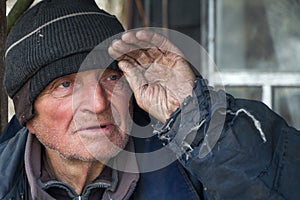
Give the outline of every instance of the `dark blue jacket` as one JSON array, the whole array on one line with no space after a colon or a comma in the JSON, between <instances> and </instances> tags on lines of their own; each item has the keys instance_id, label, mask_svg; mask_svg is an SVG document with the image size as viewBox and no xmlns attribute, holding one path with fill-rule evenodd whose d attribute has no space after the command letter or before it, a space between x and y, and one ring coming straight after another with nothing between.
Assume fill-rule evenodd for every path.
<instances>
[{"instance_id":1,"label":"dark blue jacket","mask_svg":"<svg viewBox=\"0 0 300 200\"><path fill-rule=\"evenodd\" d=\"M219 199L241 199L245 200L260 199L284 199L295 200L300 199L300 158L299 154L300 132L293 128L288 126L284 120L261 102L237 99L221 91L216 92L207 87L203 80L198 79L194 91L193 97L187 98L180 108L174 112L166 124L156 124L154 132L155 136L144 139L135 138L136 152L149 152L166 146L179 158L164 168L152 172L142 173L132 198L140 200L165 199L206 199L210 200ZM22 194L26 198L28 185L24 171L24 150L26 138L26 134L17 133L20 128L13 119L8 128L2 133L1 138L5 136L0 147L0 199L21 199ZM142 162L138 163L142 166Z\"/></svg>"}]
</instances>

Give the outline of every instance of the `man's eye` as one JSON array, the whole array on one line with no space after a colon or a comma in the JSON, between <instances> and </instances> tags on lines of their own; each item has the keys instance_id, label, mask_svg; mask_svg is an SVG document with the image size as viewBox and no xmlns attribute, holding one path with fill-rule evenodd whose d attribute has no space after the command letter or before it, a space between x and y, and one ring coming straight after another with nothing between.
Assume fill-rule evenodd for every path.
<instances>
[{"instance_id":1,"label":"man's eye","mask_svg":"<svg viewBox=\"0 0 300 200\"><path fill-rule=\"evenodd\" d=\"M114 81L119 79L119 76L117 75L110 75L107 79L107 80Z\"/></svg>"},{"instance_id":2,"label":"man's eye","mask_svg":"<svg viewBox=\"0 0 300 200\"><path fill-rule=\"evenodd\" d=\"M71 86L71 82L70 81L66 81L62 83L58 86L61 88L67 88Z\"/></svg>"}]
</instances>

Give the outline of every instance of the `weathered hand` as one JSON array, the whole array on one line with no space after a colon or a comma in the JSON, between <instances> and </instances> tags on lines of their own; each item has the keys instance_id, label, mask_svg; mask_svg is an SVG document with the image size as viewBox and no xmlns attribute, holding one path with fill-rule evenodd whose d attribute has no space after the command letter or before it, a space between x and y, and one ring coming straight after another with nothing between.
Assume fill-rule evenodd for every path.
<instances>
[{"instance_id":1,"label":"weathered hand","mask_svg":"<svg viewBox=\"0 0 300 200\"><path fill-rule=\"evenodd\" d=\"M109 54L115 59L119 60L119 67L123 72L130 86L134 93L137 102L140 107L162 122L165 122L170 116L180 105L187 96L191 95L194 84L195 76L189 65L184 58L180 50L175 46L165 37L152 31L141 30L136 32L128 32L122 35L121 39L113 41L109 49Z\"/></svg>"}]
</instances>

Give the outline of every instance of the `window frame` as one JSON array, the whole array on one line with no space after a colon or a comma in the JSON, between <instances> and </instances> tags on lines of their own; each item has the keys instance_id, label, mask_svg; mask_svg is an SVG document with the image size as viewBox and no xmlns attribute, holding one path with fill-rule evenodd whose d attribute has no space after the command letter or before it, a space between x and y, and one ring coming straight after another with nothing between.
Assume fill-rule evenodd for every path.
<instances>
[{"instance_id":1,"label":"window frame","mask_svg":"<svg viewBox=\"0 0 300 200\"><path fill-rule=\"evenodd\" d=\"M245 86L249 87L253 86L256 87L258 86L262 88L262 97L261 101L271 108L274 108L273 101L273 89L276 87L300 87L300 73L290 72L266 72L242 71L244 70L231 72L232 71L224 71L220 72L215 66L210 65L206 70L206 77L208 77L210 84L214 86L221 85L225 87L230 86ZM200 26L205 26L205 29L207 29L207 34L206 38L207 42L207 51L210 57L216 62L216 51L217 45L216 40L217 10L216 8L217 0L206 0L207 10L208 10L207 17L207 24L203 24ZM218 63L215 64L218 65Z\"/></svg>"}]
</instances>

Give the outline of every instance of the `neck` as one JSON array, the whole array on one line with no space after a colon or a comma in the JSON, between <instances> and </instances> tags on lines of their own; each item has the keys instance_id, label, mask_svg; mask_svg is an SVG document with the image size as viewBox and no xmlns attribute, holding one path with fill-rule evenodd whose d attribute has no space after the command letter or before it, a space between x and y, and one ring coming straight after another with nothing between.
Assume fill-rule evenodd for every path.
<instances>
[{"instance_id":1,"label":"neck","mask_svg":"<svg viewBox=\"0 0 300 200\"><path fill-rule=\"evenodd\" d=\"M81 194L84 187L88 184L92 183L99 175L102 171L105 165L101 162L97 161L84 161L76 159L69 160L60 156L58 153L50 149L46 149L43 158L45 167L50 176L57 180L65 183L72 187L76 192L77 194Z\"/></svg>"}]
</instances>

